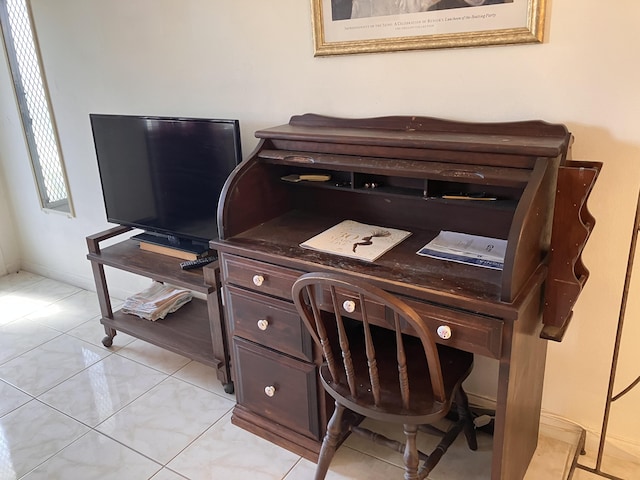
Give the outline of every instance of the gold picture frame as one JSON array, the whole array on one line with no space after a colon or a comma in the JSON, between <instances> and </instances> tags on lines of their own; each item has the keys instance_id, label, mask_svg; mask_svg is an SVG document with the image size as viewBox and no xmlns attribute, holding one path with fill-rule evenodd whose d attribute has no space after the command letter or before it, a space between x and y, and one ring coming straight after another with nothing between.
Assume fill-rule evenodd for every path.
<instances>
[{"instance_id":1,"label":"gold picture frame","mask_svg":"<svg viewBox=\"0 0 640 480\"><path fill-rule=\"evenodd\" d=\"M546 0L411 0L400 2L393 0L311 0L314 46L314 56L337 55L427 49L532 43L543 42ZM452 1L465 8L447 7Z\"/></svg>"}]
</instances>

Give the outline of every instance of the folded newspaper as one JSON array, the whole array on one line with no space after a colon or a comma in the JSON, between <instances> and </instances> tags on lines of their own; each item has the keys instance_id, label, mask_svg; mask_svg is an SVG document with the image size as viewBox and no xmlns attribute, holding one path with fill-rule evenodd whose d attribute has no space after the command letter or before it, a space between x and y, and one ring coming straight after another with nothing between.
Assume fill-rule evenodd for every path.
<instances>
[{"instance_id":1,"label":"folded newspaper","mask_svg":"<svg viewBox=\"0 0 640 480\"><path fill-rule=\"evenodd\" d=\"M128 297L125 301L122 310L124 313L131 314L153 321L164 318L169 313L174 312L191 300L193 296L190 291L170 286L154 281L148 289Z\"/></svg>"},{"instance_id":2,"label":"folded newspaper","mask_svg":"<svg viewBox=\"0 0 640 480\"><path fill-rule=\"evenodd\" d=\"M438 236L423 247L417 253L420 255L461 263L499 270L503 269L505 253L507 244L506 240L447 231L441 231Z\"/></svg>"}]
</instances>

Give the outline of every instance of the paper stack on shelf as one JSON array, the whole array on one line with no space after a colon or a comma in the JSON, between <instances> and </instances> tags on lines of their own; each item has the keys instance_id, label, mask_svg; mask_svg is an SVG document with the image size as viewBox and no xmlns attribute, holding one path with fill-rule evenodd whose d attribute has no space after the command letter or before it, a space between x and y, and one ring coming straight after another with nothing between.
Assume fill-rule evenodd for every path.
<instances>
[{"instance_id":1,"label":"paper stack on shelf","mask_svg":"<svg viewBox=\"0 0 640 480\"><path fill-rule=\"evenodd\" d=\"M190 291L170 286L154 281L151 286L145 290L127 298L124 303L122 310L125 313L132 314L153 321L164 318L169 313L174 312L191 300L193 296Z\"/></svg>"}]
</instances>

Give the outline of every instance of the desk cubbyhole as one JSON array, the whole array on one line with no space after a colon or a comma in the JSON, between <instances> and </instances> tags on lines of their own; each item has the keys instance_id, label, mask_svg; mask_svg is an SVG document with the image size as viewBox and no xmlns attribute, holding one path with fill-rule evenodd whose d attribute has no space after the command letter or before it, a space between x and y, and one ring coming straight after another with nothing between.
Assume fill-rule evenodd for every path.
<instances>
[{"instance_id":1,"label":"desk cubbyhole","mask_svg":"<svg viewBox=\"0 0 640 480\"><path fill-rule=\"evenodd\" d=\"M368 174L366 173L354 173L354 189L371 193L399 195L410 197L422 197L425 187L425 180L420 178L412 178L393 176Z\"/></svg>"},{"instance_id":2,"label":"desk cubbyhole","mask_svg":"<svg viewBox=\"0 0 640 480\"><path fill-rule=\"evenodd\" d=\"M459 199L482 199L496 201L508 201L519 200L522 194L522 189L510 187L461 182L456 182L432 180L427 180L424 192L424 197L428 199L450 199L454 200Z\"/></svg>"}]
</instances>

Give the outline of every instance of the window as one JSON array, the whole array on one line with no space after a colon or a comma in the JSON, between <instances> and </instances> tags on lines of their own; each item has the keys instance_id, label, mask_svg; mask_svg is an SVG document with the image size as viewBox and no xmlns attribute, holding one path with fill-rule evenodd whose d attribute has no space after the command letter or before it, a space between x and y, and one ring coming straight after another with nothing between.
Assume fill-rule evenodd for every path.
<instances>
[{"instance_id":1,"label":"window","mask_svg":"<svg viewBox=\"0 0 640 480\"><path fill-rule=\"evenodd\" d=\"M58 139L40 59L36 36L32 29L31 11L27 0L0 0L0 22L6 50L31 161L42 207L46 209L73 214L62 156L59 147Z\"/></svg>"}]
</instances>

